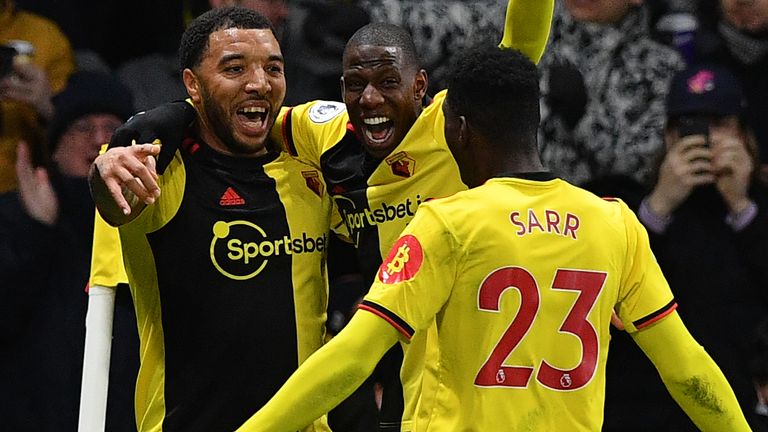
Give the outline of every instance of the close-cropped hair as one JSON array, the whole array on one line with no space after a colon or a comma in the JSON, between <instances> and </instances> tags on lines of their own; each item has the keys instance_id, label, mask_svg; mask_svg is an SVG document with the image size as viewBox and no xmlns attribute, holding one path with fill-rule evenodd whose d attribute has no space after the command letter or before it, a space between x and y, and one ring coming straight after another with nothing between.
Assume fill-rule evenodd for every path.
<instances>
[{"instance_id":1,"label":"close-cropped hair","mask_svg":"<svg viewBox=\"0 0 768 432\"><path fill-rule=\"evenodd\" d=\"M399 48L403 56L403 61L407 64L412 65L416 68L420 68L420 63L412 37L408 31L396 25L385 23L370 23L357 30L347 42L343 60L346 63L347 50L351 47L364 45Z\"/></svg>"},{"instance_id":2,"label":"close-cropped hair","mask_svg":"<svg viewBox=\"0 0 768 432\"><path fill-rule=\"evenodd\" d=\"M209 36L216 31L232 28L245 29L269 29L275 35L275 31L269 19L253 10L235 6L233 7L222 7L214 8L204 13L192 21L183 34L181 40L179 50L179 59L181 70L198 66L202 59L204 52L208 49Z\"/></svg>"},{"instance_id":3,"label":"close-cropped hair","mask_svg":"<svg viewBox=\"0 0 768 432\"><path fill-rule=\"evenodd\" d=\"M500 139L535 135L540 121L539 94L539 78L537 66L526 56L517 50L493 46L483 45L469 49L457 56L449 73L447 101L454 113L467 119L467 123L477 129L489 139Z\"/></svg>"}]
</instances>

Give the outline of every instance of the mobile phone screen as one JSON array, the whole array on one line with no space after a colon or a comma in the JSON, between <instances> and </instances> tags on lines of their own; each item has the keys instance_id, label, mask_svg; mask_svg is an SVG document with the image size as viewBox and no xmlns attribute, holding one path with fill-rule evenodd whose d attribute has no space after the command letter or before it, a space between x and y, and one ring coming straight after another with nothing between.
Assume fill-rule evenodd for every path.
<instances>
[{"instance_id":1,"label":"mobile phone screen","mask_svg":"<svg viewBox=\"0 0 768 432\"><path fill-rule=\"evenodd\" d=\"M11 73L13 69L13 59L17 53L15 49L11 47L7 46L0 46L0 77L4 77Z\"/></svg>"},{"instance_id":2,"label":"mobile phone screen","mask_svg":"<svg viewBox=\"0 0 768 432\"><path fill-rule=\"evenodd\" d=\"M693 135L702 135L708 137L709 133L709 122L706 117L696 116L684 116L680 118L679 125L679 135L681 138Z\"/></svg>"}]
</instances>

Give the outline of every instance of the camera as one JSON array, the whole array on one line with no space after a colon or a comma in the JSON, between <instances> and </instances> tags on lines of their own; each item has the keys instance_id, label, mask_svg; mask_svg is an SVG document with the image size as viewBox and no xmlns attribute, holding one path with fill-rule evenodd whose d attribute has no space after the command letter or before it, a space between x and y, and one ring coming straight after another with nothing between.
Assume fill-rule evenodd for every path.
<instances>
[{"instance_id":1,"label":"camera","mask_svg":"<svg viewBox=\"0 0 768 432\"><path fill-rule=\"evenodd\" d=\"M13 61L17 54L16 49L10 46L4 45L0 45L0 78L3 78L11 74L13 70Z\"/></svg>"}]
</instances>

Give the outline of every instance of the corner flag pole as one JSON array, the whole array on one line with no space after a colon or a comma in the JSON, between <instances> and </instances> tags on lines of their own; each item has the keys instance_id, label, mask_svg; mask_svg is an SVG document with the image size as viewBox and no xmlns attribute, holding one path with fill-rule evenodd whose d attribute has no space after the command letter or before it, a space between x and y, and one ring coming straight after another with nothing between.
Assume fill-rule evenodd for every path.
<instances>
[{"instance_id":1,"label":"corner flag pole","mask_svg":"<svg viewBox=\"0 0 768 432\"><path fill-rule=\"evenodd\" d=\"M100 432L105 430L107 400L109 377L115 293L115 288L99 286L90 286L88 294L88 309L86 319L86 331L78 428L78 432Z\"/></svg>"},{"instance_id":2,"label":"corner flag pole","mask_svg":"<svg viewBox=\"0 0 768 432\"><path fill-rule=\"evenodd\" d=\"M93 245L88 296L88 308L86 318L86 330L78 432L105 432L113 327L114 309L116 290L120 284L127 284L128 280L123 262L119 234L117 229L108 225L96 211L94 226Z\"/></svg>"}]
</instances>

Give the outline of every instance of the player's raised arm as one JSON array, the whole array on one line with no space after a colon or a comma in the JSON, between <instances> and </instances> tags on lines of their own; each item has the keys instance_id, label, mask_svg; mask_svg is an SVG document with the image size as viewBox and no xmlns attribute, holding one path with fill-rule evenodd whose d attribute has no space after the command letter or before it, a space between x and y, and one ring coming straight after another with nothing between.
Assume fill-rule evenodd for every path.
<instances>
[{"instance_id":1,"label":"player's raised arm","mask_svg":"<svg viewBox=\"0 0 768 432\"><path fill-rule=\"evenodd\" d=\"M685 327L678 314L674 312L646 329L631 334L634 340L654 364L669 392L698 428L703 431L751 431L732 390L721 371L702 346L697 343Z\"/></svg>"},{"instance_id":2,"label":"player's raised arm","mask_svg":"<svg viewBox=\"0 0 768 432\"><path fill-rule=\"evenodd\" d=\"M362 311L355 314L349 324L325 346L310 356L292 375L271 400L237 430L239 432L264 432L295 431L301 429L340 403L356 390L372 372L379 360L398 340L398 331L384 320L370 313Z\"/></svg>"},{"instance_id":3,"label":"player's raised arm","mask_svg":"<svg viewBox=\"0 0 768 432\"><path fill-rule=\"evenodd\" d=\"M504 31L500 47L517 49L530 58L534 63L538 63L545 49L549 35L554 7L554 0L509 0L506 14Z\"/></svg>"}]
</instances>

